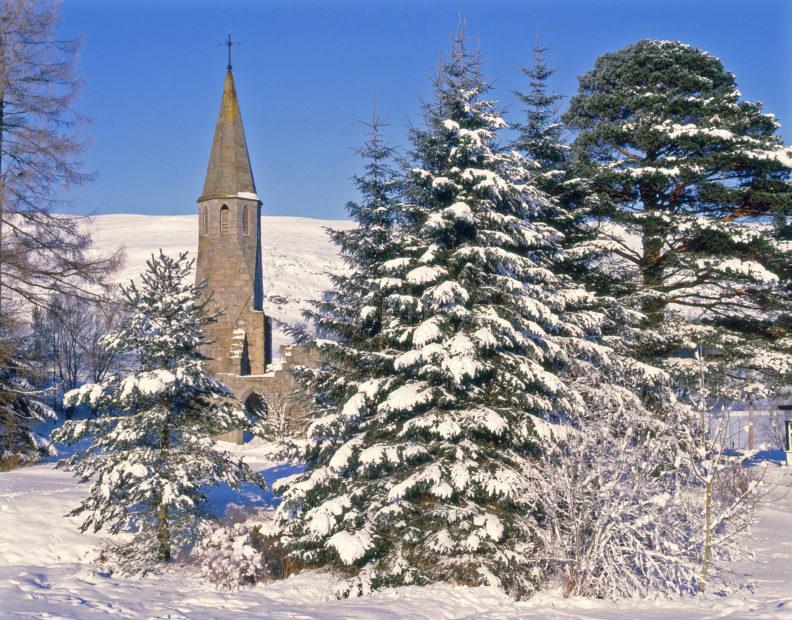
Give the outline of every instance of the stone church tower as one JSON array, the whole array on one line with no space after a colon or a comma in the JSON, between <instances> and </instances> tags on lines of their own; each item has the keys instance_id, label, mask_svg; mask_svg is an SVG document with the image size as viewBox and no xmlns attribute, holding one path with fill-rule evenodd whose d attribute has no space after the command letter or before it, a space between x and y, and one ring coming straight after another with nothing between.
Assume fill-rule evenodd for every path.
<instances>
[{"instance_id":1,"label":"stone church tower","mask_svg":"<svg viewBox=\"0 0 792 620\"><path fill-rule=\"evenodd\" d=\"M271 340L271 322L263 310L261 230L261 202L256 192L232 71L229 63L202 194L198 199L199 233L196 281L207 280L207 294L212 293L212 309L222 309L224 313L217 323L206 327L205 332L211 343L203 351L211 359L206 365L208 371L223 381L243 401L254 393L261 396L263 380L272 361Z\"/></svg>"}]
</instances>

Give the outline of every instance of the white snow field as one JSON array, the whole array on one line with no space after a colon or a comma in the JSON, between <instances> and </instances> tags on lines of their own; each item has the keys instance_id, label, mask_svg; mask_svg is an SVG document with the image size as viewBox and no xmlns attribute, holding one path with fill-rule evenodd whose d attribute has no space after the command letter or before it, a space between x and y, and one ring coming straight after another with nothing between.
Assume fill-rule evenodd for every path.
<instances>
[{"instance_id":1,"label":"white snow field","mask_svg":"<svg viewBox=\"0 0 792 620\"><path fill-rule=\"evenodd\" d=\"M334 578L324 573L306 573L238 592L217 591L186 566L176 566L164 574L146 578L124 578L108 574L100 565L92 563L101 539L93 534L79 534L76 520L63 516L85 493L86 487L48 463L0 474L0 618L296 618L349 619L546 618L559 619L588 618L604 619L757 618L792 619L792 468L779 466L777 461L762 460L756 466L765 468L769 493L759 512L760 521L750 542L756 560L743 560L732 567L734 585L730 592L716 591L696 599L605 602L577 598L565 599L554 591L517 603L493 588L472 588L447 585L397 588L359 599L336 600L332 593ZM255 468L264 472L269 481L292 471L289 467L272 467L262 460L263 446L256 440L245 446L228 448L241 451ZM212 503L268 503L267 494L221 492L211 496Z\"/></svg>"},{"instance_id":2,"label":"white snow field","mask_svg":"<svg viewBox=\"0 0 792 620\"><path fill-rule=\"evenodd\" d=\"M344 268L333 245L325 232L325 228L350 228L353 224L349 220L321 220L308 218L264 216L261 221L262 237L265 307L266 314L293 325L301 320L300 311L311 300L319 298L324 290L331 287L329 275ZM117 214L92 217L94 246L99 253L111 252L123 246L126 250L127 263L116 279L124 284L144 271L146 260L160 249L171 255L187 251L194 258L198 241L198 215L159 216ZM291 340L275 325L273 343L273 355L279 356L279 346Z\"/></svg>"}]
</instances>

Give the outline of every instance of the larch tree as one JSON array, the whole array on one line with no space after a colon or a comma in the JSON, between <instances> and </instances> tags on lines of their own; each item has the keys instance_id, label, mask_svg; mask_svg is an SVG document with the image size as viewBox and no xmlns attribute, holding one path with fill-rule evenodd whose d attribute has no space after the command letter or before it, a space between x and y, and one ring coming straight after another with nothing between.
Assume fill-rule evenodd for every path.
<instances>
[{"instance_id":1,"label":"larch tree","mask_svg":"<svg viewBox=\"0 0 792 620\"><path fill-rule=\"evenodd\" d=\"M91 178L81 171L79 157L84 147L79 132L82 119L73 106L80 84L74 69L78 41L57 39L54 32L58 17L57 4L46 0L1 0L0 5L0 312L5 318L22 308L29 313L31 305L44 308L53 294L62 294L95 300L101 295L107 273L115 269L124 256L120 251L108 256L88 255L91 239L85 227L86 220L63 214L62 192ZM35 401L43 395L31 389L28 365L14 354L0 355L0 402L6 403L6 411L27 412L23 417L30 422L29 413L43 408ZM22 351L26 345L19 339L25 331L24 325L11 321L1 321L0 336L8 351ZM9 331L13 323L20 328Z\"/></svg>"},{"instance_id":2,"label":"larch tree","mask_svg":"<svg viewBox=\"0 0 792 620\"><path fill-rule=\"evenodd\" d=\"M612 296L643 316L632 336L632 350L638 359L661 365L679 378L684 393L695 380L694 350L704 342L712 374L728 375L727 390L730 397L765 396L790 379L792 364L789 322L788 266L792 260L789 243L782 240L792 210L792 149L785 148L777 132L779 124L772 114L764 113L761 104L742 100L733 76L715 56L679 42L645 40L598 58L593 69L579 78L579 89L561 120L577 132L573 147L574 173L587 187L587 226L593 238L583 240L577 250L584 257L597 256L590 282L600 294Z\"/></svg>"},{"instance_id":3,"label":"larch tree","mask_svg":"<svg viewBox=\"0 0 792 620\"><path fill-rule=\"evenodd\" d=\"M106 273L118 266L122 253L105 256L88 255L91 239L85 227L85 219L64 214L66 203L62 198L64 190L88 182L92 176L82 171L80 158L85 144L80 135L83 118L73 107L82 83L74 72L78 40L59 40L54 33L59 17L57 3L47 0L3 0L0 4L0 305L8 298L20 298L39 306L54 292L94 299L101 291Z\"/></svg>"},{"instance_id":4,"label":"larch tree","mask_svg":"<svg viewBox=\"0 0 792 620\"><path fill-rule=\"evenodd\" d=\"M584 332L595 315L563 311L586 294L550 272L561 234L540 220L544 209L550 208L548 197L523 178L526 167L522 157L499 146L498 137L506 124L492 101L486 98L488 88L477 55L471 55L458 35L449 61L442 63L434 81L434 99L424 107L424 126L411 131L412 152L403 183L394 237L401 245L399 253L368 267L382 297L378 331L365 341L348 339L325 347L342 349L349 364L341 380L349 390L345 399L326 399L320 390L317 399L327 404L307 430L307 470L278 484L284 495L276 517L291 559L305 566L329 566L348 576L339 594L356 595L387 586L445 581L470 584L496 584L517 595L531 591L542 575L534 556L536 542L529 473L549 422L579 411L583 400L557 377L556 371L577 346L588 351Z\"/></svg>"},{"instance_id":5,"label":"larch tree","mask_svg":"<svg viewBox=\"0 0 792 620\"><path fill-rule=\"evenodd\" d=\"M65 406L85 404L98 411L97 417L67 422L53 435L54 440L74 445L87 441L58 465L73 472L84 482L93 482L87 497L69 514L85 516L81 528L113 532L132 531L132 542L113 550L111 554L124 572L146 571L158 562L168 562L175 553L194 540L206 514L204 488L223 483L236 487L247 481L264 487L264 480L240 460L218 448L213 437L236 428L257 431L262 421L242 406L221 383L205 373L200 348L205 342L203 327L217 318L206 310L207 301L201 297L203 285L193 285L192 264L183 253L176 260L161 253L149 260L139 288L134 282L121 290L129 320L122 329L105 337L104 344L111 351L136 355L139 364L127 376L112 376L99 383L85 385L65 395Z\"/></svg>"}]
</instances>

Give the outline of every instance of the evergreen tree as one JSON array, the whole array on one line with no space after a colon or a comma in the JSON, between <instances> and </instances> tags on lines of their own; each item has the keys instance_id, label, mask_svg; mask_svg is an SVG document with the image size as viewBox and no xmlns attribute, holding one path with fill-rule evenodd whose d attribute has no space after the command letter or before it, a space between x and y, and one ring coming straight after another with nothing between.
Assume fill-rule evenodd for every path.
<instances>
[{"instance_id":1,"label":"evergreen tree","mask_svg":"<svg viewBox=\"0 0 792 620\"><path fill-rule=\"evenodd\" d=\"M400 243L392 231L396 224L399 181L394 165L395 150L384 142L380 133L385 123L373 109L371 122L366 124L369 130L368 138L357 153L363 160L363 174L354 176L352 180L360 195L359 201L349 201L346 206L351 217L357 224L356 228L345 230L327 229L348 269L332 276L333 289L325 292L323 298L302 314L314 329L286 327L298 342L321 350L320 363L310 367L292 367L314 405L314 416L334 411L353 395L362 381L357 374L358 369L381 363L381 359L373 350L380 346L378 336L382 328L383 300L387 293L386 276L383 264L399 255ZM305 445L285 441L286 456L306 458Z\"/></svg>"},{"instance_id":2,"label":"evergreen tree","mask_svg":"<svg viewBox=\"0 0 792 620\"><path fill-rule=\"evenodd\" d=\"M540 220L550 204L545 194L523 180L525 161L498 145L497 137L506 124L490 99L477 57L466 52L461 34L456 40L450 60L441 66L434 84L434 100L424 108L425 127L412 131L412 166L405 172L396 228L390 233L400 247L399 255L362 268L376 279L381 301L380 330L367 339L354 337L321 346L324 351L343 350L346 365L338 379L350 395L343 399L331 398L316 384L317 400L325 405L309 428L305 445L306 471L279 484L284 493L277 517L291 558L310 566L331 566L350 576L341 593L354 596L383 586L448 581L471 584L498 584L517 595L530 591L541 576L535 562L529 472L549 421L579 411L582 399L555 376L556 369L578 348L594 356L603 352L585 338L587 328L597 325L596 313L564 313L568 306L587 296L550 272L561 234Z\"/></svg>"},{"instance_id":3,"label":"evergreen tree","mask_svg":"<svg viewBox=\"0 0 792 620\"><path fill-rule=\"evenodd\" d=\"M514 147L537 165L536 169L540 174L536 182L546 191L552 193L563 174L569 155L569 148L563 141L564 126L559 122L559 109L563 96L549 90L548 80L556 73L556 69L549 66L543 56L550 47L540 45L538 41L533 47L534 61L532 66L522 66L521 70L528 82L528 92L515 91L515 95L523 107L524 120L514 125L519 135L514 142Z\"/></svg>"},{"instance_id":4,"label":"evergreen tree","mask_svg":"<svg viewBox=\"0 0 792 620\"><path fill-rule=\"evenodd\" d=\"M595 239L582 241L577 250L584 258L596 253L591 280L600 294L611 295L642 315L641 329L632 332L633 351L639 359L663 365L689 386L697 370L692 356L698 343L705 343L712 366L711 372L730 375L729 396L766 395L775 386L789 381L792 364L790 355L789 296L783 294L782 269L792 259L789 248L779 237L792 211L792 153L775 133L779 126L772 114L763 113L761 104L741 100L732 74L725 70L720 60L705 52L677 42L644 40L598 58L593 69L580 78L580 88L561 120L578 132L572 148L575 170L589 191L587 224Z\"/></svg>"},{"instance_id":5,"label":"evergreen tree","mask_svg":"<svg viewBox=\"0 0 792 620\"><path fill-rule=\"evenodd\" d=\"M33 338L27 338L23 336L21 327L8 310L8 304L6 310L0 317L0 469L13 467L20 463L28 463L35 462L41 454L50 451L49 443L34 431L34 426L38 423L54 420L54 413L38 399L43 395L33 385L37 369Z\"/></svg>"},{"instance_id":6,"label":"evergreen tree","mask_svg":"<svg viewBox=\"0 0 792 620\"><path fill-rule=\"evenodd\" d=\"M394 149L382 141L381 130L386 124L373 109L371 123L365 123L369 130L369 138L357 152L364 162L364 174L352 177L354 184L360 195L360 201L349 201L346 206L350 216L357 224L356 228L345 230L327 230L338 251L350 270L332 277L333 290L327 292L323 301L305 315L321 333L332 334L336 341L353 342L359 345L380 332L382 316L382 293L380 289L381 265L399 254L399 244L392 232L395 222L399 183L393 165Z\"/></svg>"},{"instance_id":7,"label":"evergreen tree","mask_svg":"<svg viewBox=\"0 0 792 620\"><path fill-rule=\"evenodd\" d=\"M121 568L127 571L146 571L154 561L169 561L174 553L192 540L204 514L204 487L224 483L236 487L247 481L263 486L265 482L244 463L217 448L214 436L235 429L255 430L259 421L246 411L221 383L207 375L201 366L205 359L198 349L206 342L201 328L218 318L206 312L206 300L201 298L202 285L192 284L192 263L182 253L176 260L161 253L149 260L139 288L134 282L122 288L123 306L129 317L126 326L102 339L105 346L113 352L136 354L139 366L125 377L112 376L97 384L88 384L65 395L66 407L84 403L97 410L99 417L65 423L53 438L73 445L87 439L88 443L58 465L74 472L83 482L93 481L89 494L70 514L84 516L82 529L135 532L131 543L116 550Z\"/></svg>"}]
</instances>

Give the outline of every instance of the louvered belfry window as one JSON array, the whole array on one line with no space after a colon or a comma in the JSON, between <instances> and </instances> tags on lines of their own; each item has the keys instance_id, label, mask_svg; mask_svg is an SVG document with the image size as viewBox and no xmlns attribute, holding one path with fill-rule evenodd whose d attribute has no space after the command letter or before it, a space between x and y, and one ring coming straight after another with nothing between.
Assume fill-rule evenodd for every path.
<instances>
[{"instance_id":1,"label":"louvered belfry window","mask_svg":"<svg viewBox=\"0 0 792 620\"><path fill-rule=\"evenodd\" d=\"M250 228L249 217L249 207L244 204L242 212L242 231L243 235L249 235Z\"/></svg>"},{"instance_id":2,"label":"louvered belfry window","mask_svg":"<svg viewBox=\"0 0 792 620\"><path fill-rule=\"evenodd\" d=\"M220 212L220 235L227 235L229 231L229 209L227 205L222 205Z\"/></svg>"}]
</instances>

